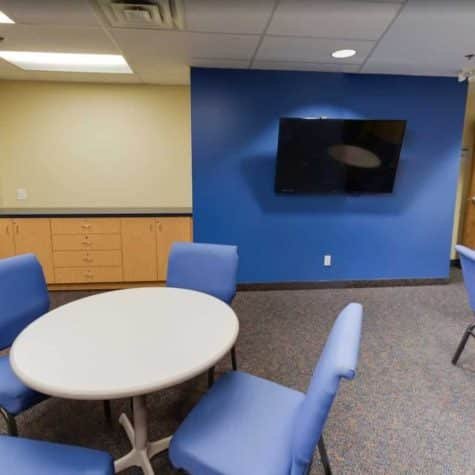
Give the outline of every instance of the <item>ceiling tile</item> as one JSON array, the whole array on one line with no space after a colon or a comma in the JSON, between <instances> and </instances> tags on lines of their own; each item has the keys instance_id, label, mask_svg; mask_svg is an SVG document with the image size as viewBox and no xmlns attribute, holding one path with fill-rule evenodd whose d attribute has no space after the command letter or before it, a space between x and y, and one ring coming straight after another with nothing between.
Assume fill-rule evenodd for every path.
<instances>
[{"instance_id":1,"label":"ceiling tile","mask_svg":"<svg viewBox=\"0 0 475 475\"><path fill-rule=\"evenodd\" d=\"M276 10L267 32L273 35L304 36L327 38L364 39L377 40L385 30L398 12L401 7L400 3L346 0L282 0Z\"/></svg>"},{"instance_id":2,"label":"ceiling tile","mask_svg":"<svg viewBox=\"0 0 475 475\"><path fill-rule=\"evenodd\" d=\"M407 3L400 15L372 53L362 72L376 72L397 74L448 75L456 76L458 70L462 68L466 63L464 55L468 53L475 53L475 3L462 0L453 0L449 2L438 0L433 0L428 8L427 3L414 1Z\"/></svg>"},{"instance_id":3,"label":"ceiling tile","mask_svg":"<svg viewBox=\"0 0 475 475\"><path fill-rule=\"evenodd\" d=\"M355 40L350 42L343 40L320 38L302 38L266 36L263 41L256 56L256 60L271 61L286 61L309 62L332 63L344 62L333 59L331 53L336 50L341 49L352 48L356 50L357 54L350 58L345 58L344 63L357 64L362 63L369 53L374 44L372 41L359 41Z\"/></svg>"},{"instance_id":4,"label":"ceiling tile","mask_svg":"<svg viewBox=\"0 0 475 475\"><path fill-rule=\"evenodd\" d=\"M99 28L85 27L61 27L22 25L18 25L0 24L0 33L5 39L0 46L1 50L17 50L32 51L98 53L117 53L118 49L114 44L105 31Z\"/></svg>"},{"instance_id":5,"label":"ceiling tile","mask_svg":"<svg viewBox=\"0 0 475 475\"><path fill-rule=\"evenodd\" d=\"M256 50L259 40L259 36L245 35L247 36L210 34L202 33L193 33L189 35L189 40L193 57L210 58L243 59L250 59Z\"/></svg>"},{"instance_id":6,"label":"ceiling tile","mask_svg":"<svg viewBox=\"0 0 475 475\"><path fill-rule=\"evenodd\" d=\"M141 58L154 59L158 65L160 61L168 61L174 63L188 64L192 57L206 58L211 59L215 58L224 59L250 59L254 53L259 41L259 36L249 35L237 35L202 33L174 32L150 30L124 29L113 29L111 32L120 48L131 61Z\"/></svg>"},{"instance_id":7,"label":"ceiling tile","mask_svg":"<svg viewBox=\"0 0 475 475\"><path fill-rule=\"evenodd\" d=\"M88 0L1 0L0 5L0 9L9 16L17 23L51 25L97 26L98 22L97 17L92 6Z\"/></svg>"},{"instance_id":8,"label":"ceiling tile","mask_svg":"<svg viewBox=\"0 0 475 475\"><path fill-rule=\"evenodd\" d=\"M312 71L335 72L357 73L360 66L356 64L317 63L301 62L267 61L256 61L253 65L252 69L260 69L300 71Z\"/></svg>"},{"instance_id":9,"label":"ceiling tile","mask_svg":"<svg viewBox=\"0 0 475 475\"><path fill-rule=\"evenodd\" d=\"M236 60L216 59L196 58L192 58L191 62L191 66L197 67L218 68L241 69L245 69L249 68L250 64L250 60Z\"/></svg>"},{"instance_id":10,"label":"ceiling tile","mask_svg":"<svg viewBox=\"0 0 475 475\"><path fill-rule=\"evenodd\" d=\"M205 32L218 32L250 34L259 34L263 32L272 13L275 0L246 0L236 1L208 0L185 0L185 20L186 30Z\"/></svg>"}]
</instances>

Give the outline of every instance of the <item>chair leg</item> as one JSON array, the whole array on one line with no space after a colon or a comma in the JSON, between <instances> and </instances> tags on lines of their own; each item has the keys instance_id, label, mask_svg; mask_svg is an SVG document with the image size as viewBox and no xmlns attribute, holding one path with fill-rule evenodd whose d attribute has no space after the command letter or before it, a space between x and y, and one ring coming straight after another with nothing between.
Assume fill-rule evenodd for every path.
<instances>
[{"instance_id":1,"label":"chair leg","mask_svg":"<svg viewBox=\"0 0 475 475\"><path fill-rule=\"evenodd\" d=\"M231 355L232 367L234 371L237 371L237 363L236 348L234 345L231 350Z\"/></svg>"},{"instance_id":2,"label":"chair leg","mask_svg":"<svg viewBox=\"0 0 475 475\"><path fill-rule=\"evenodd\" d=\"M108 423L111 423L112 419L111 402L112 401L106 400L102 402L104 403L103 404L104 414L106 419Z\"/></svg>"},{"instance_id":3,"label":"chair leg","mask_svg":"<svg viewBox=\"0 0 475 475\"><path fill-rule=\"evenodd\" d=\"M12 415L2 407L0 407L0 413L6 421L8 434L12 436L18 436L18 431L16 422L14 416Z\"/></svg>"},{"instance_id":4,"label":"chair leg","mask_svg":"<svg viewBox=\"0 0 475 475\"><path fill-rule=\"evenodd\" d=\"M473 332L475 329L475 325L470 325L466 330L452 359L452 365L456 365L460 356L463 351L466 344L470 336L475 336Z\"/></svg>"},{"instance_id":5,"label":"chair leg","mask_svg":"<svg viewBox=\"0 0 475 475\"><path fill-rule=\"evenodd\" d=\"M318 447L320 454L321 459L324 469L325 475L332 475L332 473L328 456L324 442L323 435L322 435L318 443Z\"/></svg>"},{"instance_id":6,"label":"chair leg","mask_svg":"<svg viewBox=\"0 0 475 475\"><path fill-rule=\"evenodd\" d=\"M214 382L215 367L214 366L208 370L208 388L211 388Z\"/></svg>"}]
</instances>

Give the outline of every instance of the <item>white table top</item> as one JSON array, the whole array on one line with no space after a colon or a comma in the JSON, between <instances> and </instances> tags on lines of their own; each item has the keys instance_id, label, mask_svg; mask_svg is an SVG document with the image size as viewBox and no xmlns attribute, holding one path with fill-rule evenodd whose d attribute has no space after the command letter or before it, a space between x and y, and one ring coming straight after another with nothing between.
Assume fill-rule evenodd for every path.
<instances>
[{"instance_id":1,"label":"white table top","mask_svg":"<svg viewBox=\"0 0 475 475\"><path fill-rule=\"evenodd\" d=\"M136 288L98 294L69 303L52 311L30 324L15 340L10 353L10 358L13 370L26 385L48 395L74 399L112 399L145 394L177 384L198 375L215 364L235 344L239 327L237 317L231 308L220 300L202 293L188 290L169 288Z\"/></svg>"}]
</instances>

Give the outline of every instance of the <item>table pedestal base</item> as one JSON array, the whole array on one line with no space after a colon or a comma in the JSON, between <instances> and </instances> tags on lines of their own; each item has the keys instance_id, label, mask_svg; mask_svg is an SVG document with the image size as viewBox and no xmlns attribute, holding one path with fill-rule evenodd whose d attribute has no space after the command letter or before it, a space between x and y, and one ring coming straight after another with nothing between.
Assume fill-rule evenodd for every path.
<instances>
[{"instance_id":1,"label":"table pedestal base","mask_svg":"<svg viewBox=\"0 0 475 475\"><path fill-rule=\"evenodd\" d=\"M115 474L134 466L140 467L145 475L154 475L155 473L151 465L150 460L155 455L168 449L171 437L167 437L163 439L153 442L148 441L147 410L145 396L138 396L133 398L133 407L134 427L125 413L120 415L119 422L123 427L132 446L132 450L127 454L114 462Z\"/></svg>"}]
</instances>

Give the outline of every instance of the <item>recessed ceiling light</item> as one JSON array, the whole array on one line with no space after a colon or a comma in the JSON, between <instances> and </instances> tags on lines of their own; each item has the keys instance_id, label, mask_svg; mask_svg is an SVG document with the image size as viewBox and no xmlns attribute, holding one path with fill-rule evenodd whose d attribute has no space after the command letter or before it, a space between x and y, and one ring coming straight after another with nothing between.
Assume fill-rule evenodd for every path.
<instances>
[{"instance_id":1,"label":"recessed ceiling light","mask_svg":"<svg viewBox=\"0 0 475 475\"><path fill-rule=\"evenodd\" d=\"M89 54L67 53L34 52L12 51L0 51L0 57L9 62L25 70L50 71L73 72L103 73L129 74L133 73L123 56L119 55L105 54Z\"/></svg>"},{"instance_id":2,"label":"recessed ceiling light","mask_svg":"<svg viewBox=\"0 0 475 475\"><path fill-rule=\"evenodd\" d=\"M0 12L0 23L8 24L12 24L15 23L14 21L1 11Z\"/></svg>"},{"instance_id":3,"label":"recessed ceiling light","mask_svg":"<svg viewBox=\"0 0 475 475\"><path fill-rule=\"evenodd\" d=\"M356 50L352 49L340 49L342 50L337 50L332 53L332 57L339 59L342 59L351 57L355 55L356 54Z\"/></svg>"}]
</instances>

